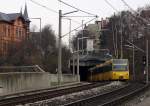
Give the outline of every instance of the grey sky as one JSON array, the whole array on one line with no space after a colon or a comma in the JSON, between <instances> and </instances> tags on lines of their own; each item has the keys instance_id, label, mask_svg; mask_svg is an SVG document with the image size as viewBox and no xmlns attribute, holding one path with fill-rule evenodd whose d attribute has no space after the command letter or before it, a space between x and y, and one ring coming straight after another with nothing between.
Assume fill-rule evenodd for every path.
<instances>
[{"instance_id":1,"label":"grey sky","mask_svg":"<svg viewBox=\"0 0 150 106\"><path fill-rule=\"evenodd\" d=\"M51 24L56 33L58 32L58 14L52 12L47 10L44 8L37 5L33 3L29 0L0 0L1 1L0 6L0 12L9 13L16 12L20 12L21 7L24 9L25 2L27 2L29 17L41 17L42 19L42 26L44 26L46 24ZM105 0L62 0L81 9L98 15L100 20L103 17L108 17L114 13L115 11L107 4L106 4ZM57 0L33 0L39 3L57 11L61 8L64 13L67 12L71 11L75 9L73 9L69 7L59 3ZM150 4L150 0L124 0L134 9L138 9L136 8L141 7L147 4ZM114 7L120 11L120 10L129 9L120 1L122 0L108 0ZM78 22L79 23L73 22L72 22L73 24L72 29L78 26L81 21L84 20L84 22L92 18L71 18L74 20ZM68 32L69 22L68 20L63 20L63 34L67 33ZM36 26L39 26L39 20L31 20L31 26L34 24L36 24ZM88 15L80 12L79 12L78 13L72 14L70 15ZM67 41L68 37L66 37L65 36L64 41Z\"/></svg>"}]
</instances>

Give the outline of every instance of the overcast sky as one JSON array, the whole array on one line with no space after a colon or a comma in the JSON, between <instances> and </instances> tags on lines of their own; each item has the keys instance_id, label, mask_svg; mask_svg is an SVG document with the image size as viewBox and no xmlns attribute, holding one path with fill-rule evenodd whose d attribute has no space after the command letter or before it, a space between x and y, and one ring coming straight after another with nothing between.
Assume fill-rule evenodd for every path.
<instances>
[{"instance_id":1,"label":"overcast sky","mask_svg":"<svg viewBox=\"0 0 150 106\"><path fill-rule=\"evenodd\" d=\"M29 16L29 17L33 18L40 17L42 18L42 26L44 26L46 24L51 24L53 29L54 29L56 34L58 33L58 14L48 10L42 7L35 4L29 0L0 0L0 12L9 13L21 12L20 11L21 7L24 10L25 1L27 4ZM111 8L105 1L106 0L62 0L76 7L88 12L95 14L99 16L99 19L111 16L116 11ZM33 0L47 7L56 11L57 11L60 9L62 9L63 13L69 12L75 10L63 4L58 2L58 0ZM125 0L132 8L136 10L138 7L142 7L146 5L146 4L150 4L150 0ZM120 1L122 0L108 0L118 11L125 10L129 9ZM72 18L73 20L72 25L72 29L73 29L78 26L82 23L82 19L85 22L93 18L83 18L79 17L81 18ZM69 21L64 19L62 27L63 25L62 33L64 34L68 32L69 30ZM34 24L38 27L36 28L39 28L39 20L31 20L31 28ZM70 14L71 15L88 15L81 12L76 12L78 13ZM69 37L65 37L63 42L67 42L67 38Z\"/></svg>"}]
</instances>

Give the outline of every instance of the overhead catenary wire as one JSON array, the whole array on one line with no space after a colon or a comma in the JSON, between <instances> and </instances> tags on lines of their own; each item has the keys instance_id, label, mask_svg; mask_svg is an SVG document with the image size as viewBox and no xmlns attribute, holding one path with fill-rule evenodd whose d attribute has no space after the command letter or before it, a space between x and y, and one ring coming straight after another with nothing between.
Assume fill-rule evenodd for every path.
<instances>
[{"instance_id":1,"label":"overhead catenary wire","mask_svg":"<svg viewBox=\"0 0 150 106\"><path fill-rule=\"evenodd\" d=\"M137 12L128 5L127 2L126 2L123 0L121 0L132 12L137 14L138 16L136 16L132 14L130 14L132 17L137 18L138 17L139 18L146 23L149 23L148 20L147 20L140 16L139 17L139 13ZM117 12L120 12L109 2L107 1L109 0L105 0L105 1L111 8Z\"/></svg>"},{"instance_id":2,"label":"overhead catenary wire","mask_svg":"<svg viewBox=\"0 0 150 106\"><path fill-rule=\"evenodd\" d=\"M71 19L72 21L73 22L78 24L82 24L81 23L75 20Z\"/></svg>"},{"instance_id":3,"label":"overhead catenary wire","mask_svg":"<svg viewBox=\"0 0 150 106\"><path fill-rule=\"evenodd\" d=\"M120 12L112 5L111 4L111 3L106 0L104 0L111 8L118 12Z\"/></svg>"},{"instance_id":4,"label":"overhead catenary wire","mask_svg":"<svg viewBox=\"0 0 150 106\"><path fill-rule=\"evenodd\" d=\"M30 0L31 2L46 9L50 11L58 14L59 13L55 10L45 6L33 0ZM72 21L79 24L80 23L76 21L72 19L71 19ZM92 16L79 16L82 17L94 17ZM80 17L78 16L67 16L70 17ZM94 16L99 17L97 15ZM65 16L63 17L68 17L66 16ZM82 9L81 11L83 11Z\"/></svg>"},{"instance_id":5,"label":"overhead catenary wire","mask_svg":"<svg viewBox=\"0 0 150 106\"><path fill-rule=\"evenodd\" d=\"M73 18L69 18L66 17L62 19L65 19L70 20L75 23L77 24L81 24L81 23L77 21L72 19Z\"/></svg>"},{"instance_id":6,"label":"overhead catenary wire","mask_svg":"<svg viewBox=\"0 0 150 106\"><path fill-rule=\"evenodd\" d=\"M67 3L60 0L57 0L64 4L69 6L77 10L78 11L84 12L85 13L89 15L93 15L91 16L68 16L69 17L96 17L94 18L89 21L88 21L85 23L83 24L86 24L92 21L98 17L98 15L93 14L80 9L70 5L70 4ZM58 12L57 11L47 7L46 6L39 3L33 0L30 0L31 2L46 9L50 11L58 14ZM62 38L67 35L71 32L72 32L80 28L81 27L83 26L81 24L80 26L63 35L62 34ZM67 17L67 16L63 16L63 17ZM75 21L74 21L74 22L78 23ZM73 20L72 18L71 20Z\"/></svg>"},{"instance_id":7,"label":"overhead catenary wire","mask_svg":"<svg viewBox=\"0 0 150 106\"><path fill-rule=\"evenodd\" d=\"M66 36L70 33L80 28L81 27L83 26L81 25L76 28L67 33L63 35L62 34L62 38ZM96 19L98 17L94 18L84 23L84 25L87 24L92 21Z\"/></svg>"},{"instance_id":8,"label":"overhead catenary wire","mask_svg":"<svg viewBox=\"0 0 150 106\"><path fill-rule=\"evenodd\" d=\"M132 12L137 14L137 17L143 21L144 22L146 23L144 24L149 24L150 22L144 18L140 16L140 14L133 9L132 10L131 6L128 5L128 4L125 0L121 0ZM136 17L135 14L134 16Z\"/></svg>"},{"instance_id":9,"label":"overhead catenary wire","mask_svg":"<svg viewBox=\"0 0 150 106\"><path fill-rule=\"evenodd\" d=\"M148 24L148 20L147 20L140 16L139 17L139 13L134 10L123 0L121 0L131 11L137 14L138 14L138 16L135 15L131 13L132 14L128 14L130 15L134 18L136 19L139 18L147 24ZM114 9L117 13L119 11L112 5L110 5L112 4L107 1L106 3L109 4L110 8L111 6L113 10ZM105 0L105 1L106 1L107 0ZM138 20L137 21L138 23Z\"/></svg>"},{"instance_id":10,"label":"overhead catenary wire","mask_svg":"<svg viewBox=\"0 0 150 106\"><path fill-rule=\"evenodd\" d=\"M131 8L124 0L121 0L131 11L137 14L140 14L138 13ZM108 2L106 3L109 4L110 8L111 6L113 10L114 9L117 13L118 11L115 7L110 4L112 3L110 3L106 0L104 0ZM130 14L132 17L137 18L135 15L131 14ZM144 20L144 22L147 20L143 19L140 15L140 19Z\"/></svg>"},{"instance_id":11,"label":"overhead catenary wire","mask_svg":"<svg viewBox=\"0 0 150 106\"><path fill-rule=\"evenodd\" d=\"M123 0L121 0L131 11L137 14L140 14L137 12L129 6L127 2Z\"/></svg>"},{"instance_id":12,"label":"overhead catenary wire","mask_svg":"<svg viewBox=\"0 0 150 106\"><path fill-rule=\"evenodd\" d=\"M92 16L62 16L65 17L94 17ZM97 17L99 16L94 16Z\"/></svg>"},{"instance_id":13,"label":"overhead catenary wire","mask_svg":"<svg viewBox=\"0 0 150 106\"><path fill-rule=\"evenodd\" d=\"M87 15L98 16L96 15L91 13L80 9L67 3L61 0L57 0L60 2L66 5L75 9L84 13L89 14Z\"/></svg>"},{"instance_id":14,"label":"overhead catenary wire","mask_svg":"<svg viewBox=\"0 0 150 106\"><path fill-rule=\"evenodd\" d=\"M55 10L48 7L37 2L33 0L30 0L31 2L35 4L44 8L54 13L58 13L57 14L59 13Z\"/></svg>"},{"instance_id":15,"label":"overhead catenary wire","mask_svg":"<svg viewBox=\"0 0 150 106\"><path fill-rule=\"evenodd\" d=\"M126 41L137 49L144 53L145 53L145 51L137 46L133 43L132 43L128 40L126 40Z\"/></svg>"},{"instance_id":16,"label":"overhead catenary wire","mask_svg":"<svg viewBox=\"0 0 150 106\"><path fill-rule=\"evenodd\" d=\"M131 8L124 0L120 0L131 10L133 10L131 11L137 14L140 14L138 13ZM111 5L112 4L107 1L108 0L104 0L108 2L105 3L109 4L110 8L111 6L113 10L114 9L117 13L119 11ZM146 21L147 23L147 20L144 19L140 16L139 18L142 20L144 20L144 23ZM137 19L137 16L136 16L132 14L129 14L136 19ZM128 43L130 42L128 41L127 41ZM138 48L140 47L138 47L136 46ZM134 44L133 45L135 46Z\"/></svg>"}]
</instances>

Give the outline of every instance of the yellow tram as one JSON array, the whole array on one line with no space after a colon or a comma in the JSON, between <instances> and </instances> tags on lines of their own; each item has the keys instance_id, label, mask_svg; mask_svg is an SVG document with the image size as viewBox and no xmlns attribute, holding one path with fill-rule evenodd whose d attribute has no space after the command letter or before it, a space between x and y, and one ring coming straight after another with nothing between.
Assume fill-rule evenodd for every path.
<instances>
[{"instance_id":1,"label":"yellow tram","mask_svg":"<svg viewBox=\"0 0 150 106\"><path fill-rule=\"evenodd\" d=\"M88 70L89 71L88 80L93 81L111 80L129 80L129 66L128 59L112 59L110 60L109 60L103 63L97 65L93 67Z\"/></svg>"}]
</instances>

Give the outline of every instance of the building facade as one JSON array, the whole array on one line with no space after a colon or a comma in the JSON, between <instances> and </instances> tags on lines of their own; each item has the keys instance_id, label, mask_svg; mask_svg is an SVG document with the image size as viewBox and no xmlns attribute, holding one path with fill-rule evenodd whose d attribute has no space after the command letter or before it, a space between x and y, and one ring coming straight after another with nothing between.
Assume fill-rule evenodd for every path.
<instances>
[{"instance_id":1,"label":"building facade","mask_svg":"<svg viewBox=\"0 0 150 106\"><path fill-rule=\"evenodd\" d=\"M0 56L6 56L8 53L10 48L15 47L16 49L18 45L19 46L20 41L21 42L29 36L29 29L30 21L28 16L27 7L26 5L25 8L24 13L22 13L22 11L19 13L14 13L8 14L0 12Z\"/></svg>"},{"instance_id":2,"label":"building facade","mask_svg":"<svg viewBox=\"0 0 150 106\"><path fill-rule=\"evenodd\" d=\"M102 44L101 46L101 44L103 40L102 37L103 32L106 30L107 30L107 26L109 22L109 21L106 17L105 21L102 17L101 21L95 21L95 23L93 24L88 24L88 26L86 26L86 28L89 32L90 30L91 36L89 37L93 38L94 42L93 41L93 46L94 50L98 50L101 49Z\"/></svg>"}]
</instances>

